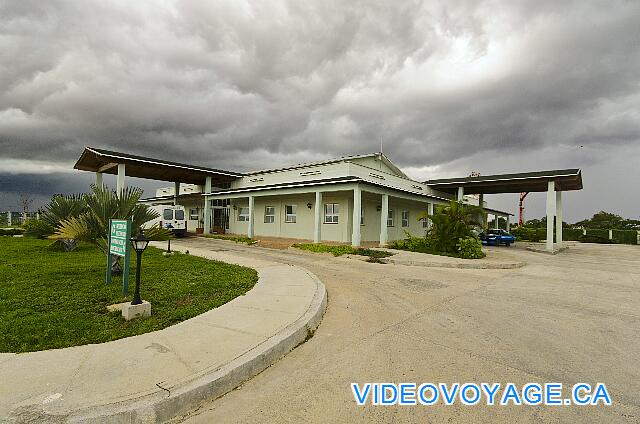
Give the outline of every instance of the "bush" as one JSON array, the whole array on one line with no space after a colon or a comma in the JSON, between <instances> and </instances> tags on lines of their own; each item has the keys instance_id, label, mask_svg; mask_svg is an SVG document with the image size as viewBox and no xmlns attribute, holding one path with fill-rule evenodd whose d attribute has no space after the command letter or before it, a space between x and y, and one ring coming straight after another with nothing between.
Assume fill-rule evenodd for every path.
<instances>
[{"instance_id":1,"label":"bush","mask_svg":"<svg viewBox=\"0 0 640 424\"><path fill-rule=\"evenodd\" d=\"M602 237L595 235L590 235L589 233L586 235L581 237L579 241L581 242L590 243L610 244L614 244L615 242L607 237Z\"/></svg>"},{"instance_id":2,"label":"bush","mask_svg":"<svg viewBox=\"0 0 640 424\"><path fill-rule=\"evenodd\" d=\"M596 238L609 239L609 231L605 229L587 229L587 236L592 236Z\"/></svg>"},{"instance_id":3,"label":"bush","mask_svg":"<svg viewBox=\"0 0 640 424\"><path fill-rule=\"evenodd\" d=\"M636 230L615 230L615 228L612 232L613 239L617 243L637 245L637 239L638 235Z\"/></svg>"},{"instance_id":4,"label":"bush","mask_svg":"<svg viewBox=\"0 0 640 424\"><path fill-rule=\"evenodd\" d=\"M485 255L482 250L482 244L480 240L474 237L471 236L463 238L459 238L457 246L460 258L471 259L476 259L483 258Z\"/></svg>"},{"instance_id":5,"label":"bush","mask_svg":"<svg viewBox=\"0 0 640 424\"><path fill-rule=\"evenodd\" d=\"M294 244L293 247L303 250L319 253L330 253L334 256L341 256L347 254L352 254L356 255L367 256L370 258L376 258L378 259L394 255L392 253L384 251L361 248L357 248L347 245L331 245L310 243L308 244Z\"/></svg>"},{"instance_id":6,"label":"bush","mask_svg":"<svg viewBox=\"0 0 640 424\"><path fill-rule=\"evenodd\" d=\"M38 238L43 239L54 233L55 230L53 226L46 222L42 220L35 219L31 219L26 221L23 225L24 235Z\"/></svg>"},{"instance_id":7,"label":"bush","mask_svg":"<svg viewBox=\"0 0 640 424\"><path fill-rule=\"evenodd\" d=\"M426 253L433 253L434 249L432 247L432 240L427 237L416 237L405 231L405 240L396 240L390 244L390 248L402 250L406 250L415 252Z\"/></svg>"},{"instance_id":8,"label":"bush","mask_svg":"<svg viewBox=\"0 0 640 424\"><path fill-rule=\"evenodd\" d=\"M583 230L581 229L564 228L563 231L563 240L566 241L579 241L583 236Z\"/></svg>"},{"instance_id":9,"label":"bush","mask_svg":"<svg viewBox=\"0 0 640 424\"><path fill-rule=\"evenodd\" d=\"M0 228L0 236L5 236L22 235L25 231L21 228Z\"/></svg>"}]
</instances>

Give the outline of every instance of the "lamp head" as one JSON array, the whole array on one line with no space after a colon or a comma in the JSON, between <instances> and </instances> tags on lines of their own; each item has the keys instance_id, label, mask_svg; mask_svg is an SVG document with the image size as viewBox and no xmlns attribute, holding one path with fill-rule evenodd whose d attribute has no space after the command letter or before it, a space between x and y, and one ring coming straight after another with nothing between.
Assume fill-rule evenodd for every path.
<instances>
[{"instance_id":1,"label":"lamp head","mask_svg":"<svg viewBox=\"0 0 640 424\"><path fill-rule=\"evenodd\" d=\"M141 229L138 234L130 239L132 246L136 252L141 253L146 249L150 241L143 233Z\"/></svg>"}]
</instances>

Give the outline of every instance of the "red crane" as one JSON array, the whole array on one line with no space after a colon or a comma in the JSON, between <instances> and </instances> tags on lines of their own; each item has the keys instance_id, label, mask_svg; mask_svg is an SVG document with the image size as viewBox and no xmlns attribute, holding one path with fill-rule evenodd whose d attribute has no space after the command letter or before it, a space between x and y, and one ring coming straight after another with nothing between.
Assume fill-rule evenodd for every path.
<instances>
[{"instance_id":1,"label":"red crane","mask_svg":"<svg viewBox=\"0 0 640 424\"><path fill-rule=\"evenodd\" d=\"M529 192L521 192L519 198L519 224L520 226L524 225L524 201Z\"/></svg>"}]
</instances>

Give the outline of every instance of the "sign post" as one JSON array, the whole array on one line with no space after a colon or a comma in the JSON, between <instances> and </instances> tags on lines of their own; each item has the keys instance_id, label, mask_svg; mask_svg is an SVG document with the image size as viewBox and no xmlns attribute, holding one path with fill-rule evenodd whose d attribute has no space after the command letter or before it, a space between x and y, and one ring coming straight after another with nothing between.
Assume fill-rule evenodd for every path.
<instances>
[{"instance_id":1,"label":"sign post","mask_svg":"<svg viewBox=\"0 0 640 424\"><path fill-rule=\"evenodd\" d=\"M106 280L107 285L111 283L111 272L112 256L114 255L124 257L123 282L123 294L125 297L128 293L129 262L130 256L130 245L129 241L131 237L131 221L127 220L113 220L109 220L108 246Z\"/></svg>"}]
</instances>

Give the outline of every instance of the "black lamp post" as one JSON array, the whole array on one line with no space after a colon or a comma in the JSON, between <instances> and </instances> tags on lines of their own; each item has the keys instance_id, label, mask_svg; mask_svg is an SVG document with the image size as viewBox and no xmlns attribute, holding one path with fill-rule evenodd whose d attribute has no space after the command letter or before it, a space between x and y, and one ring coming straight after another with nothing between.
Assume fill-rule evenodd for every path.
<instances>
[{"instance_id":1,"label":"black lamp post","mask_svg":"<svg viewBox=\"0 0 640 424\"><path fill-rule=\"evenodd\" d=\"M134 305L143 304L140 296L140 279L141 261L141 257L143 252L147 247L150 240L143 234L142 229L138 234L130 239L133 248L136 252L137 257L136 280L136 284L134 296L131 304Z\"/></svg>"}]
</instances>

